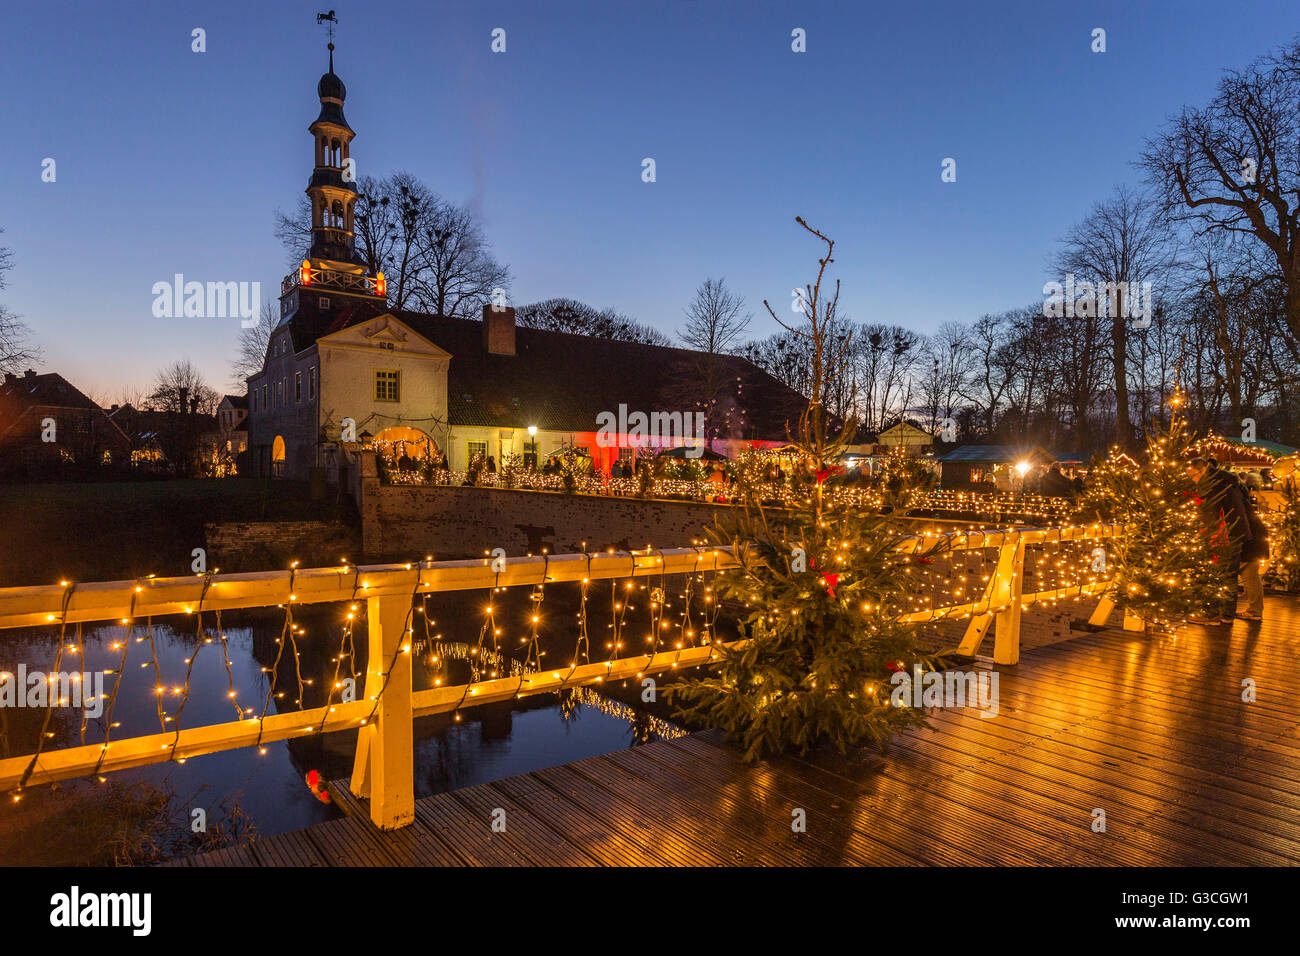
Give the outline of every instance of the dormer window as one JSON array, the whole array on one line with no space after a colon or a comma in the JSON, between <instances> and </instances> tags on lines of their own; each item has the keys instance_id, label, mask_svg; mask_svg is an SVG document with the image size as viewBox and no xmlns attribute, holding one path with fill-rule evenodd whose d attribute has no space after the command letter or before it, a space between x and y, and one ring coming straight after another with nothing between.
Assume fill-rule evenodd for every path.
<instances>
[{"instance_id":1,"label":"dormer window","mask_svg":"<svg viewBox=\"0 0 1300 956\"><path fill-rule=\"evenodd\" d=\"M327 297L322 296L319 300L319 308L322 310L329 310L331 307L331 300Z\"/></svg>"}]
</instances>

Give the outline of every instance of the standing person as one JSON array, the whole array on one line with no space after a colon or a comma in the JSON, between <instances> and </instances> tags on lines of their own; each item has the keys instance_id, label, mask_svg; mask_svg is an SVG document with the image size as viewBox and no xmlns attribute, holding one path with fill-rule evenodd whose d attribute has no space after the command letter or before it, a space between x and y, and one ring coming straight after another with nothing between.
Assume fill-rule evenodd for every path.
<instances>
[{"instance_id":1,"label":"standing person","mask_svg":"<svg viewBox=\"0 0 1300 956\"><path fill-rule=\"evenodd\" d=\"M1231 624L1235 616L1237 581L1244 553L1253 553L1256 547L1243 488L1234 476L1218 468L1215 460L1197 456L1188 461L1188 472L1195 482L1200 505L1203 529L1212 552L1222 586L1227 593L1212 603L1203 616L1192 616L1189 620L1200 625Z\"/></svg>"},{"instance_id":2,"label":"standing person","mask_svg":"<svg viewBox=\"0 0 1300 956\"><path fill-rule=\"evenodd\" d=\"M1053 463L1048 470L1044 477L1040 487L1040 494L1051 497L1073 498L1075 493L1071 482L1062 472L1059 463Z\"/></svg>"},{"instance_id":3,"label":"standing person","mask_svg":"<svg viewBox=\"0 0 1300 956\"><path fill-rule=\"evenodd\" d=\"M1261 575L1269 555L1267 529L1259 515L1252 498L1250 486L1245 484L1241 491L1250 527L1250 538L1243 547L1242 554L1241 579L1247 600L1247 610L1237 615L1241 619L1255 622L1262 621L1263 605L1263 591Z\"/></svg>"},{"instance_id":4,"label":"standing person","mask_svg":"<svg viewBox=\"0 0 1300 956\"><path fill-rule=\"evenodd\" d=\"M487 459L486 468L487 473L491 474L495 474L497 470L496 464L494 456L489 455Z\"/></svg>"}]
</instances>

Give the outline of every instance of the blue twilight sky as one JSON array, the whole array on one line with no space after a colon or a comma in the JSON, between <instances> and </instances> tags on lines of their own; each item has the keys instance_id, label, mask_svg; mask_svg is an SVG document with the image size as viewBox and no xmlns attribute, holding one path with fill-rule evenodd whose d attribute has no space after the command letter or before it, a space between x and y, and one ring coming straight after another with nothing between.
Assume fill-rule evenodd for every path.
<instances>
[{"instance_id":1,"label":"blue twilight sky","mask_svg":"<svg viewBox=\"0 0 1300 956\"><path fill-rule=\"evenodd\" d=\"M150 381L157 367L189 356L224 390L239 320L153 318L151 286L180 272L190 281L261 281L263 297L276 297L287 258L272 233L274 211L293 208L310 175L316 82L326 65L325 32L313 15L333 5L340 17L335 68L345 82L359 174L409 170L445 196L479 210L496 255L513 270L512 302L564 295L617 308L671 334L698 282L719 275L748 299L757 335L776 330L762 298L788 313L792 287L810 279L819 248L792 221L798 213L836 239L845 310L855 319L903 324L921 330L1040 299L1048 258L1063 232L1118 183L1139 180L1131 162L1169 113L1208 100L1222 69L1244 65L1300 32L1295 0L1073 2L771 3L670 0L646 2L368 2L287 0L124 3L6 0L0 19L3 145L0 149L0 225L15 262L0 302L26 318L45 353L43 364L105 400ZM507 30L507 53L491 53L491 30ZM791 30L806 29L807 53L791 52ZM1107 30L1104 55L1089 50L1094 27ZM194 27L206 29L206 53L190 52ZM939 180L945 157L957 160L957 182ZM644 157L656 159L657 183L641 182ZM46 157L57 162L57 182L40 181Z\"/></svg>"}]
</instances>

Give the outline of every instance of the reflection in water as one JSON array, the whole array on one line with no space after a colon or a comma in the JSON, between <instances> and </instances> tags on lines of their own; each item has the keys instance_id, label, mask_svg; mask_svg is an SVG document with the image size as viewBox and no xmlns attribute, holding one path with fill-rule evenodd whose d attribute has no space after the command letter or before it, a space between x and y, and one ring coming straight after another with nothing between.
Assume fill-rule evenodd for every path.
<instances>
[{"instance_id":1,"label":"reflection in water","mask_svg":"<svg viewBox=\"0 0 1300 956\"><path fill-rule=\"evenodd\" d=\"M318 706L339 698L338 684L351 675L362 689L366 667L365 602L252 612L194 615L76 629L32 628L0 632L0 670L51 670L58 660L64 670L105 672L106 707L98 719L72 708L43 709L0 707L0 757L87 744ZM416 690L529 673L551 660L585 662L647 650L669 651L677 641L707 633L697 621L707 618L684 579L648 584L621 582L588 595L577 585L549 585L543 602L537 589L445 593L415 602L412 683ZM417 793L425 795L572 761L684 733L655 705L641 706L638 686L627 692L579 687L415 720ZM177 793L172 819L187 821L189 808L204 808L212 825L237 808L263 836L306 826L337 814L312 794L304 779L314 770L326 781L350 777L357 734L351 729L113 773L113 783L149 782Z\"/></svg>"}]
</instances>

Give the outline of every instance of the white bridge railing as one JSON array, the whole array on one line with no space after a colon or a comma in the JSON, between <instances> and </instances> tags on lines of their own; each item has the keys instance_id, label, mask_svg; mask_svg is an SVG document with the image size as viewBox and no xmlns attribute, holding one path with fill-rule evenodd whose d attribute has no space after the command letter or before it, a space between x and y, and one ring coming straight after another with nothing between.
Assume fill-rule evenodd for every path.
<instances>
[{"instance_id":1,"label":"white bridge railing","mask_svg":"<svg viewBox=\"0 0 1300 956\"><path fill-rule=\"evenodd\" d=\"M0 759L0 791L333 731L360 729L351 784L354 795L369 798L372 821L386 829L410 824L414 815L413 718L471 706L708 663L742 642L712 643L419 691L411 688L412 599L427 593L715 571L737 563L726 548L691 548L511 558L497 571L488 558L403 565L357 566L0 589L0 628L130 620L222 610L367 600L368 667L362 699L324 706ZM958 652L974 657L992 625L995 663L1012 666L1018 661L1021 612L1036 603L1103 593L1108 583L1103 579L1037 592L1023 591L1026 546L1106 538L1117 533L1114 525L933 534L904 539L900 551L925 550L941 537L947 553L998 548L998 560L981 599L908 613L903 619L914 623L969 618ZM1091 620L1103 624L1114 605L1103 598Z\"/></svg>"}]
</instances>

